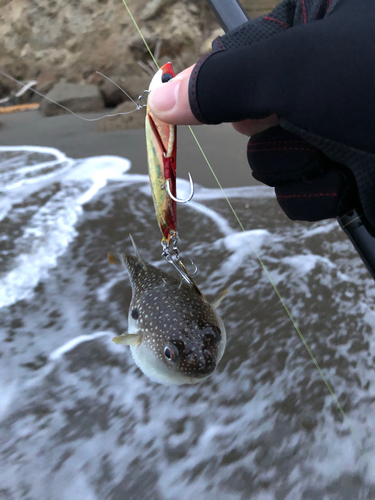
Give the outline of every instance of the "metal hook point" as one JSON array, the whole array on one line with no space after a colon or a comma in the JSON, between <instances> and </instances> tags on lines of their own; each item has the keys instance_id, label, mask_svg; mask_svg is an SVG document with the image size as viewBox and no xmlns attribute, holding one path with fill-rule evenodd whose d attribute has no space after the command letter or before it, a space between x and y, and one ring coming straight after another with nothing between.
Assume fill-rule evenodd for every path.
<instances>
[{"instance_id":1,"label":"metal hook point","mask_svg":"<svg viewBox=\"0 0 375 500\"><path fill-rule=\"evenodd\" d=\"M179 199L174 196L171 192L170 187L170 183L169 178L166 182L166 189L171 199L179 203L187 203L193 198L194 194L194 184L190 173L188 173L189 177L190 185L190 189L191 191L189 196L185 199Z\"/></svg>"},{"instance_id":2,"label":"metal hook point","mask_svg":"<svg viewBox=\"0 0 375 500\"><path fill-rule=\"evenodd\" d=\"M198 271L198 267L194 261L189 257L184 257L184 258L180 257L179 256L176 260L176 263L181 266L186 274L190 277L197 275ZM188 259L193 267L193 272L189 272L186 267L184 261L184 260L186 258Z\"/></svg>"}]
</instances>

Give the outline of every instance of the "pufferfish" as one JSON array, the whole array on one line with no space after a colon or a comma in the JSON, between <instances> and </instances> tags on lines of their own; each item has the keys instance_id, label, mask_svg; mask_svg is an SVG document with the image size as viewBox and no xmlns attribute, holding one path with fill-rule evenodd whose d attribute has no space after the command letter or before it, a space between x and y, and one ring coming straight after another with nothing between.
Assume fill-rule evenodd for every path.
<instances>
[{"instance_id":1,"label":"pufferfish","mask_svg":"<svg viewBox=\"0 0 375 500\"><path fill-rule=\"evenodd\" d=\"M215 310L228 290L223 291L210 305L193 281L191 285L179 280L144 261L140 256L134 242L131 237L136 256L122 254L119 259L127 271L131 280L132 294L128 317L128 333L112 338L116 344L129 345L135 362L145 375L155 382L168 385L196 384L212 374L223 355L226 344L226 331L222 319L216 314ZM109 253L110 263L118 263L118 259Z\"/></svg>"}]
</instances>

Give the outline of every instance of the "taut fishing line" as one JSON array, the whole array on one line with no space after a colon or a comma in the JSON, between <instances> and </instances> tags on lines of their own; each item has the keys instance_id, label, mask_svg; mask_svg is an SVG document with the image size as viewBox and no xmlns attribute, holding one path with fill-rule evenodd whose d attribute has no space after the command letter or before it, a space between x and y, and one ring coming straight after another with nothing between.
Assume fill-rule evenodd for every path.
<instances>
[{"instance_id":1,"label":"taut fishing line","mask_svg":"<svg viewBox=\"0 0 375 500\"><path fill-rule=\"evenodd\" d=\"M89 122L93 122L101 120L104 118L130 114L144 107L144 104L142 104L142 96L139 97L138 102L134 101L129 94L112 80L108 77L97 71L98 74L110 81L124 93L135 105L135 109L127 112L121 112L112 114L108 114L95 118L87 118L80 115L74 112L62 104L57 102L54 100L32 88L26 89L29 90L50 102L65 110L74 116L82 120ZM0 70L0 75L5 77L22 86L25 85L20 81L6 73Z\"/></svg>"},{"instance_id":2,"label":"taut fishing line","mask_svg":"<svg viewBox=\"0 0 375 500\"><path fill-rule=\"evenodd\" d=\"M326 377L292 314L281 294L276 284L272 278L268 269L261 257L251 242L249 241L251 248L259 262L280 301L293 325L309 354L314 364L326 386L336 406L342 415L352 434L371 467L375 470L375 468L367 452L361 443L360 438L354 429L350 421L342 407L331 385ZM244 233L246 231L233 206L228 198L207 157L190 125L188 127L203 157L216 181L241 229ZM145 45L151 57L158 69L161 69L141 31L128 6L125 0L122 1L134 25Z\"/></svg>"}]
</instances>

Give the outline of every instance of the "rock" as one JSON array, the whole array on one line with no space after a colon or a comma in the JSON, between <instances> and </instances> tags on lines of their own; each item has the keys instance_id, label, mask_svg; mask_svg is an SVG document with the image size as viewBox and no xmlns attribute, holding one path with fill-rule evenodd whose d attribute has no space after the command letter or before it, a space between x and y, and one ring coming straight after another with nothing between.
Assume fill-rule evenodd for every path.
<instances>
[{"instance_id":1,"label":"rock","mask_svg":"<svg viewBox=\"0 0 375 500\"><path fill-rule=\"evenodd\" d=\"M122 75L110 76L111 81L106 78L100 77L102 79L97 83L102 95L106 107L112 108L119 105L123 102L131 100L137 101L138 97L142 94L144 90L148 89L152 76L146 73L142 74L138 73L143 70L138 66L138 72L136 75L134 71L125 71L128 76ZM89 80L94 80L94 77Z\"/></svg>"},{"instance_id":2,"label":"rock","mask_svg":"<svg viewBox=\"0 0 375 500\"><path fill-rule=\"evenodd\" d=\"M125 78L121 76L117 76L111 75L110 80L102 77L102 80L99 84L99 88L103 98L106 107L112 108L118 106L123 102L129 100L125 93L120 89L124 89ZM120 88L115 85L116 83Z\"/></svg>"},{"instance_id":3,"label":"rock","mask_svg":"<svg viewBox=\"0 0 375 500\"><path fill-rule=\"evenodd\" d=\"M15 90L17 88L13 83L13 85L6 83L1 80L0 81L0 99L4 99L8 98L9 94L10 96L12 92L12 86ZM6 78L2 77L0 78L4 78L4 79Z\"/></svg>"},{"instance_id":4,"label":"rock","mask_svg":"<svg viewBox=\"0 0 375 500\"><path fill-rule=\"evenodd\" d=\"M49 78L49 75L48 77L41 79L38 78L38 83L35 89L39 93L32 93L32 95L29 102L36 103L41 103L45 100L44 97L45 96L51 91L56 84L57 82L55 78Z\"/></svg>"},{"instance_id":5,"label":"rock","mask_svg":"<svg viewBox=\"0 0 375 500\"><path fill-rule=\"evenodd\" d=\"M141 76L137 75L131 76L126 76L122 84L122 88L133 98L131 99L137 100L140 95L146 90L148 89L152 78L153 77L145 73Z\"/></svg>"},{"instance_id":6,"label":"rock","mask_svg":"<svg viewBox=\"0 0 375 500\"><path fill-rule=\"evenodd\" d=\"M49 72L48 72L41 75L36 78L37 82L37 86L35 88L38 92L46 96L48 92L50 92L60 79L58 74ZM41 102L42 98L36 94L32 101Z\"/></svg>"},{"instance_id":7,"label":"rock","mask_svg":"<svg viewBox=\"0 0 375 500\"><path fill-rule=\"evenodd\" d=\"M142 10L140 14L140 19L143 21L148 21L160 14L163 8L169 4L174 3L170 0L149 0L146 4Z\"/></svg>"},{"instance_id":8,"label":"rock","mask_svg":"<svg viewBox=\"0 0 375 500\"><path fill-rule=\"evenodd\" d=\"M46 97L56 102L61 104L70 110L76 113L90 112L99 111L104 109L103 99L102 98L99 89L93 85L87 85L73 84L64 82L60 82L48 93ZM67 113L67 111L46 99L43 99L40 109L45 116L52 116Z\"/></svg>"},{"instance_id":9,"label":"rock","mask_svg":"<svg viewBox=\"0 0 375 500\"><path fill-rule=\"evenodd\" d=\"M145 125L145 113L146 108L139 109L133 112L131 112L135 109L135 105L131 102L127 101L118 106L112 113L114 115L118 113L130 113L126 114L117 116L103 118L102 120L98 122L97 130L101 132L130 129L143 128Z\"/></svg>"}]
</instances>

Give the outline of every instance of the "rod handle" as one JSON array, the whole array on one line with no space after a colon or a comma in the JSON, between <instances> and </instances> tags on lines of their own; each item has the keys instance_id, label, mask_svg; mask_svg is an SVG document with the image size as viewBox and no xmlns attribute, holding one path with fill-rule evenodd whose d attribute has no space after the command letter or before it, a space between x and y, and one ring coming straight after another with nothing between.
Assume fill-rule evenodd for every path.
<instances>
[{"instance_id":1,"label":"rod handle","mask_svg":"<svg viewBox=\"0 0 375 500\"><path fill-rule=\"evenodd\" d=\"M226 33L234 29L248 21L249 18L237 0L206 0L221 26Z\"/></svg>"},{"instance_id":2,"label":"rod handle","mask_svg":"<svg viewBox=\"0 0 375 500\"><path fill-rule=\"evenodd\" d=\"M339 224L350 240L373 278L375 279L375 236L371 227L360 210L355 209L342 216L337 218Z\"/></svg>"}]
</instances>

